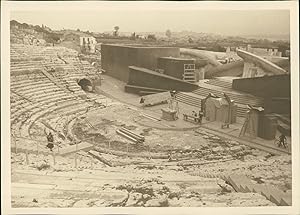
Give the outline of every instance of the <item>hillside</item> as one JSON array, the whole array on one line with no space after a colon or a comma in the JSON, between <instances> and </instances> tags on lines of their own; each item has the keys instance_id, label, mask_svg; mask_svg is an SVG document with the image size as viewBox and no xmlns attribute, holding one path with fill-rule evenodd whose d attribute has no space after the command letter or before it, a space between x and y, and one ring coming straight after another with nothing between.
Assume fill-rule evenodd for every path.
<instances>
[{"instance_id":1,"label":"hillside","mask_svg":"<svg viewBox=\"0 0 300 215\"><path fill-rule=\"evenodd\" d=\"M32 25L25 23L19 23L18 21L12 20L11 22L10 20L10 25L11 43L17 43L41 45L56 43L60 40L61 34L53 32L49 27L42 25L43 26L36 25Z\"/></svg>"}]
</instances>

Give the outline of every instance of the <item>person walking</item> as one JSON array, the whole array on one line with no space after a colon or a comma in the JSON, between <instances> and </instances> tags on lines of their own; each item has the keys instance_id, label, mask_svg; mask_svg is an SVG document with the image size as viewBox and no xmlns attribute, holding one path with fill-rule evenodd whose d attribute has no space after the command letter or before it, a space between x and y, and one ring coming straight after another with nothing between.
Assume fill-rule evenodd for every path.
<instances>
[{"instance_id":1,"label":"person walking","mask_svg":"<svg viewBox=\"0 0 300 215\"><path fill-rule=\"evenodd\" d=\"M282 133L279 137L279 145L278 143L279 147L282 146L285 148L287 147L287 142L286 144L287 139L285 135L283 134Z\"/></svg>"}]
</instances>

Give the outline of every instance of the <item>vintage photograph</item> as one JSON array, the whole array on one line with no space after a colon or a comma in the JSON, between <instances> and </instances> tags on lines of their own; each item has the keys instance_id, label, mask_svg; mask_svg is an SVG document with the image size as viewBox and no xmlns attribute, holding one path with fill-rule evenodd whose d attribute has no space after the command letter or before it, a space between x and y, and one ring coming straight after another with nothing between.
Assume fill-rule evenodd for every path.
<instances>
[{"instance_id":1,"label":"vintage photograph","mask_svg":"<svg viewBox=\"0 0 300 215\"><path fill-rule=\"evenodd\" d=\"M291 10L283 8L269 9L204 9L200 7L172 7L171 2L169 7L154 8L138 7L101 7L91 10L56 10L52 7L41 10L11 10L9 14L9 55L10 62L8 74L10 87L7 91L9 96L10 160L10 208L82 208L115 207L267 207L292 206L293 199L292 166L294 150L292 131L292 112L291 74L296 71L292 70L291 33Z\"/></svg>"}]
</instances>

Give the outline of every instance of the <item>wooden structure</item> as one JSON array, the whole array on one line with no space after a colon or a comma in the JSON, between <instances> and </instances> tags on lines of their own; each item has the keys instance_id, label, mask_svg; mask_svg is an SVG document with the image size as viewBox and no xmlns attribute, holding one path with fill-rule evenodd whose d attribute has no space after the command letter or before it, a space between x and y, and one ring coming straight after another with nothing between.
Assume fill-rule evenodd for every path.
<instances>
[{"instance_id":1,"label":"wooden structure","mask_svg":"<svg viewBox=\"0 0 300 215\"><path fill-rule=\"evenodd\" d=\"M226 98L219 98L212 95L214 94L210 94L204 99L203 104L203 110L206 120L211 121L219 121L223 123L222 128L225 126L229 127L229 124L236 123L237 107L235 103L234 105L234 101L229 98L226 94L222 95Z\"/></svg>"},{"instance_id":2,"label":"wooden structure","mask_svg":"<svg viewBox=\"0 0 300 215\"><path fill-rule=\"evenodd\" d=\"M162 113L162 118L169 121L173 121L177 119L177 111L169 108L163 108L161 109Z\"/></svg>"},{"instance_id":3,"label":"wooden structure","mask_svg":"<svg viewBox=\"0 0 300 215\"><path fill-rule=\"evenodd\" d=\"M274 139L276 135L276 131L278 128L278 122L277 117L271 114L269 115L264 113L264 108L260 107L255 107L248 105L248 112L247 112L245 120L240 132L240 136L260 137L264 139L268 139L270 140Z\"/></svg>"},{"instance_id":4,"label":"wooden structure","mask_svg":"<svg viewBox=\"0 0 300 215\"><path fill-rule=\"evenodd\" d=\"M192 83L196 82L195 67L195 64L184 64L184 67L183 80L188 82Z\"/></svg>"},{"instance_id":5,"label":"wooden structure","mask_svg":"<svg viewBox=\"0 0 300 215\"><path fill-rule=\"evenodd\" d=\"M169 91L167 92L165 92L157 93L149 95L143 96L144 100L144 106L151 106L160 104L167 103L167 102L171 97L171 95Z\"/></svg>"},{"instance_id":6,"label":"wooden structure","mask_svg":"<svg viewBox=\"0 0 300 215\"><path fill-rule=\"evenodd\" d=\"M191 121L196 123L200 123L200 118L199 117L191 116L193 115L183 114L183 119L186 121Z\"/></svg>"}]
</instances>

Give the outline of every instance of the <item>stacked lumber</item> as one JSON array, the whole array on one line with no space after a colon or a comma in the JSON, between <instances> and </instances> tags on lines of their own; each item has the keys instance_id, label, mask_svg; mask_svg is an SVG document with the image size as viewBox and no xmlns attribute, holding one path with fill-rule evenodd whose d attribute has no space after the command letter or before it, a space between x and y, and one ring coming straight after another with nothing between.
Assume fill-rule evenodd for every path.
<instances>
[{"instance_id":1,"label":"stacked lumber","mask_svg":"<svg viewBox=\"0 0 300 215\"><path fill-rule=\"evenodd\" d=\"M141 135L135 133L125 128L121 128L116 131L117 133L118 134L134 142L135 143L141 143L145 141L145 137Z\"/></svg>"}]
</instances>

